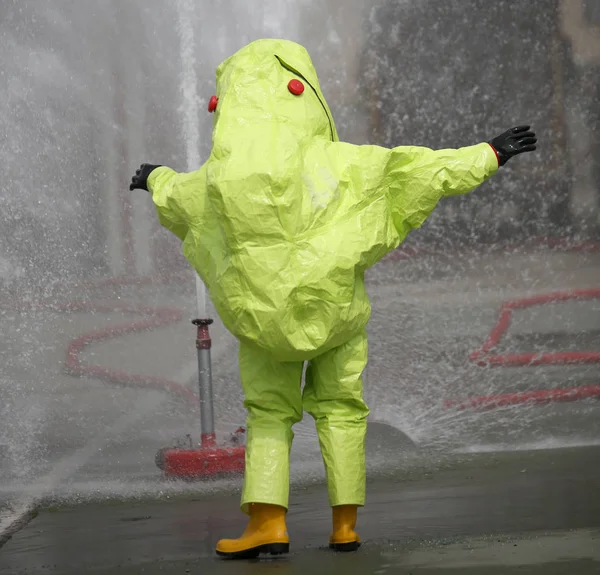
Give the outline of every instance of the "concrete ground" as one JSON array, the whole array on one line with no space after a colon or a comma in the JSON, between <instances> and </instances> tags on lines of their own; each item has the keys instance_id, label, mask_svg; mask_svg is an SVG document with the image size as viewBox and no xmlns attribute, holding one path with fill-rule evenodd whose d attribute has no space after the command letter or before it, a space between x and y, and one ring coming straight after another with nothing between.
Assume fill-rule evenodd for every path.
<instances>
[{"instance_id":1,"label":"concrete ground","mask_svg":"<svg viewBox=\"0 0 600 575\"><path fill-rule=\"evenodd\" d=\"M210 494L159 500L134 500L44 509L0 549L0 573L104 574L173 573L263 573L436 574L549 574L590 575L600 572L600 447L455 456L444 466L424 461L398 472L370 476L368 503L359 516L359 530L364 544L356 554L336 555L326 549L330 517L324 485L299 485L293 490L288 519L292 553L284 558L242 562L222 561L214 556L214 546L219 537L237 535L245 522L238 508L238 497L225 488Z\"/></svg>"},{"instance_id":2,"label":"concrete ground","mask_svg":"<svg viewBox=\"0 0 600 575\"><path fill-rule=\"evenodd\" d=\"M188 400L150 387L148 378L159 378L196 390L195 332L188 320L196 316L193 275L187 281L156 285L75 288L53 294L51 301L83 304L77 311L31 310L26 292L0 299L0 398L0 534L43 497L82 503L101 498L175 495L190 492L186 486L164 484L154 463L155 452L189 433L197 440L199 429L197 406ZM382 262L368 274L368 289L374 306L370 332L370 358L365 388L373 422L368 457L370 470L397 472L420 461L438 462L467 454L596 445L600 442L600 401L594 400L563 403L515 405L486 411L445 409L444 400L519 391L565 388L600 383L600 364L484 368L469 361L469 354L484 342L497 320L501 305L508 300L557 291L600 287L600 253L536 252L513 254L464 254L449 258L441 256ZM594 351L599 340L600 300L588 299L514 311L512 325L497 347L499 353ZM90 332L140 321L140 314L117 311L123 305L176 308L182 315L177 322L155 329L124 334L88 345L80 354L82 363L139 377L132 385L117 384L95 375L75 377L63 368L68 345ZM215 408L218 436L224 440L245 418L237 372L236 343L217 322L212 330ZM292 458L292 477L298 484L324 479L313 422L307 419L297 426ZM93 303L102 301L115 309L110 313ZM202 486L200 494L214 488Z\"/></svg>"}]
</instances>

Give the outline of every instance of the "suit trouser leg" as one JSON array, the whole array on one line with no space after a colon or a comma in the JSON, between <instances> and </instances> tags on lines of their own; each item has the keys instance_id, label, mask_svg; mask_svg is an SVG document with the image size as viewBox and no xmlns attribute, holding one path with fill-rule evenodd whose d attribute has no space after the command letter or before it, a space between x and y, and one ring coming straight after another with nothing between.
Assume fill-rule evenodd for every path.
<instances>
[{"instance_id":1,"label":"suit trouser leg","mask_svg":"<svg viewBox=\"0 0 600 575\"><path fill-rule=\"evenodd\" d=\"M363 399L363 389L362 374L367 364L368 348L366 330L341 346L329 351L311 361L307 370L303 401L305 410L312 415L315 420L327 477L330 506L349 505L365 505L366 481L365 441L367 420L369 411Z\"/></svg>"},{"instance_id":2,"label":"suit trouser leg","mask_svg":"<svg viewBox=\"0 0 600 575\"><path fill-rule=\"evenodd\" d=\"M246 464L241 503L242 510L247 513L250 503L263 503L288 507L290 468L290 451L293 439L292 426L302 419L301 379L303 366L302 362L277 362L267 353L257 348L241 343L239 355L240 374L245 397L244 405L248 411L247 426Z\"/></svg>"}]
</instances>

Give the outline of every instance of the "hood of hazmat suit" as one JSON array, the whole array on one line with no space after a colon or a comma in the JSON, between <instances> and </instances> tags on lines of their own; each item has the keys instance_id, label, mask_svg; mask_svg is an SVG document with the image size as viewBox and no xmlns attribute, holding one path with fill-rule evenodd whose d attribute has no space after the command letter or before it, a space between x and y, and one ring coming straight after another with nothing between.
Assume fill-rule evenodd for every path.
<instances>
[{"instance_id":1,"label":"hood of hazmat suit","mask_svg":"<svg viewBox=\"0 0 600 575\"><path fill-rule=\"evenodd\" d=\"M164 166L153 171L148 180L161 223L183 239L183 252L208 287L212 301L227 328L241 340L264 349L281 361L307 360L340 345L363 331L371 313L364 283L364 271L396 247L428 217L442 197L470 192L499 169L495 153L487 143L454 150L435 150L407 145L391 149L374 146L360 146L339 142L333 118L322 93L310 56L302 46L286 40L258 40L243 48L219 66L216 73L218 105L215 114L211 155L198 171L181 175ZM289 86L293 79L305 88L300 94Z\"/></svg>"}]
</instances>

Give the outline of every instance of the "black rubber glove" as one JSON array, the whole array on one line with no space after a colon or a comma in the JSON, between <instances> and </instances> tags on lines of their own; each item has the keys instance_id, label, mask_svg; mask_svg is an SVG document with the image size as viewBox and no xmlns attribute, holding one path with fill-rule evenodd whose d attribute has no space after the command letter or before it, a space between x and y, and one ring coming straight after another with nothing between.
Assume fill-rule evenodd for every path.
<instances>
[{"instance_id":1,"label":"black rubber glove","mask_svg":"<svg viewBox=\"0 0 600 575\"><path fill-rule=\"evenodd\" d=\"M490 144L494 149L498 156L500 166L502 166L512 157L519 154L536 150L536 145L537 140L534 132L530 130L530 126L526 125L512 128L491 140Z\"/></svg>"},{"instance_id":2,"label":"black rubber glove","mask_svg":"<svg viewBox=\"0 0 600 575\"><path fill-rule=\"evenodd\" d=\"M129 187L130 190L138 189L142 189L148 192L147 184L147 180L151 172L155 169L162 166L143 163L140 167L136 172L132 179L131 183Z\"/></svg>"}]
</instances>

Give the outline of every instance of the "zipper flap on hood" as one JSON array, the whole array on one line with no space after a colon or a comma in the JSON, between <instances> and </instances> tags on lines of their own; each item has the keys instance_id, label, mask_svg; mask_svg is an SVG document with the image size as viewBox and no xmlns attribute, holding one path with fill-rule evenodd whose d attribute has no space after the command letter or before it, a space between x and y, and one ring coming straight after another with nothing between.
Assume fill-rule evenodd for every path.
<instances>
[{"instance_id":1,"label":"zipper flap on hood","mask_svg":"<svg viewBox=\"0 0 600 575\"><path fill-rule=\"evenodd\" d=\"M279 55L275 53L275 56L282 66L291 72L297 75L305 81L309 85L316 95L320 102L327 116L329 122L331 133L332 141L339 141L339 139L331 112L321 91L315 74L313 79L307 77L308 75L302 72L295 67L291 65Z\"/></svg>"}]
</instances>

